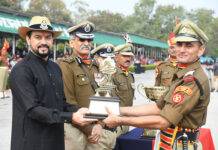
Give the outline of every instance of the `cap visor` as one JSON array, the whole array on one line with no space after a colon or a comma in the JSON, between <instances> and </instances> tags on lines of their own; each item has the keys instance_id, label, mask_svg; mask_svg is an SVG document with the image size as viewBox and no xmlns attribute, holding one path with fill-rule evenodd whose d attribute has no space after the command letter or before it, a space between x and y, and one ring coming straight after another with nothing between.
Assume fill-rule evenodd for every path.
<instances>
[{"instance_id":1,"label":"cap visor","mask_svg":"<svg viewBox=\"0 0 218 150\"><path fill-rule=\"evenodd\" d=\"M122 52L119 54L129 56L133 56L135 55L131 52Z\"/></svg>"},{"instance_id":2,"label":"cap visor","mask_svg":"<svg viewBox=\"0 0 218 150\"><path fill-rule=\"evenodd\" d=\"M175 38L175 42L189 42L198 41L200 40L190 37L183 36L179 36Z\"/></svg>"},{"instance_id":3,"label":"cap visor","mask_svg":"<svg viewBox=\"0 0 218 150\"><path fill-rule=\"evenodd\" d=\"M76 36L82 39L93 39L94 38L94 34L86 34L76 33Z\"/></svg>"},{"instance_id":4,"label":"cap visor","mask_svg":"<svg viewBox=\"0 0 218 150\"><path fill-rule=\"evenodd\" d=\"M110 54L100 54L101 57L106 57L104 58L109 57L114 57L114 54L112 53Z\"/></svg>"}]
</instances>

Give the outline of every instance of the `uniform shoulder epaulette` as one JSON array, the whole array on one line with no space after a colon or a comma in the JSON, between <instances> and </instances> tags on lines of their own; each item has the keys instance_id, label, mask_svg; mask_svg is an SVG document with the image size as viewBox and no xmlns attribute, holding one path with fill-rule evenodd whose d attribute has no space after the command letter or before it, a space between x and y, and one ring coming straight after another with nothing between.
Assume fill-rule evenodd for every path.
<instances>
[{"instance_id":1,"label":"uniform shoulder epaulette","mask_svg":"<svg viewBox=\"0 0 218 150\"><path fill-rule=\"evenodd\" d=\"M160 61L156 63L156 66L159 66L168 62L164 61Z\"/></svg>"},{"instance_id":2,"label":"uniform shoulder epaulette","mask_svg":"<svg viewBox=\"0 0 218 150\"><path fill-rule=\"evenodd\" d=\"M186 83L190 82L195 81L194 72L195 72L193 69L192 71L188 71L183 77L183 81Z\"/></svg>"},{"instance_id":3,"label":"uniform shoulder epaulette","mask_svg":"<svg viewBox=\"0 0 218 150\"><path fill-rule=\"evenodd\" d=\"M197 85L200 91L200 95L203 96L204 95L204 91L202 86L198 78L195 76L194 75L195 70L191 70L193 71L188 71L183 77L184 84L185 83L193 82L194 81Z\"/></svg>"},{"instance_id":4,"label":"uniform shoulder epaulette","mask_svg":"<svg viewBox=\"0 0 218 150\"><path fill-rule=\"evenodd\" d=\"M69 57L63 58L59 61L70 63L71 63L75 61L75 58L71 56Z\"/></svg>"}]
</instances>

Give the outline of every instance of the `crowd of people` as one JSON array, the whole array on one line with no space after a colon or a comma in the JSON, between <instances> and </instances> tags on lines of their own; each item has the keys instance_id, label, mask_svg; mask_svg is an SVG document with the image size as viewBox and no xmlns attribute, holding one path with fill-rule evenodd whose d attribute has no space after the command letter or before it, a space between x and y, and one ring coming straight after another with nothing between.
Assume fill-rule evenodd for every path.
<instances>
[{"instance_id":1,"label":"crowd of people","mask_svg":"<svg viewBox=\"0 0 218 150\"><path fill-rule=\"evenodd\" d=\"M52 48L54 39L60 35L62 31L55 31L52 26L49 19L43 16L34 16L30 21L28 26L19 27L18 32L20 37L26 40L29 50L28 54L22 59L16 56L10 61L12 67L9 79L9 83L12 93L13 98L11 150L104 150L112 150L115 146L117 137L129 131L129 126L141 127L150 130L158 130L155 143L155 150L168 149L180 149L184 150L189 149L202 149L201 145L198 139L199 129L206 121L207 107L209 103L210 95L209 81L199 62L200 55L203 55L208 38L200 28L190 21L183 21L176 25L173 34L169 39L169 58L165 61L159 63L156 68L155 86L164 86L169 89L157 102L138 106L132 106L134 97L135 83L134 75L128 69L134 62L133 44L128 43L116 46L109 43L105 43L96 47L92 51L92 43L94 36L95 25L88 21L83 22L68 29L69 37L69 44L73 52L65 57L58 59L57 63L50 60L49 55ZM99 76L102 72L102 63L109 58L114 61L116 70L110 77L110 81L116 86L109 91L111 97L118 97L120 104L119 111L120 115L114 114L112 110L105 108L108 114L106 118L100 119L83 117L87 114L90 114L89 105L91 97L96 94L99 87L104 86L104 78L101 79L103 84L99 84ZM147 64L146 58L139 58L140 63ZM99 98L106 96L104 91ZM107 73L112 70L106 70Z\"/></svg>"}]
</instances>

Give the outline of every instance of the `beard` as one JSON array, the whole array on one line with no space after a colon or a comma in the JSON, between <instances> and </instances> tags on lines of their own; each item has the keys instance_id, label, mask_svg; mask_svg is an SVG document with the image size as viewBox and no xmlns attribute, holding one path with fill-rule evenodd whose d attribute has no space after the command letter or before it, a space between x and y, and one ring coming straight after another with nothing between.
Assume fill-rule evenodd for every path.
<instances>
[{"instance_id":1,"label":"beard","mask_svg":"<svg viewBox=\"0 0 218 150\"><path fill-rule=\"evenodd\" d=\"M37 48L37 50L33 50L35 54L41 58L45 58L49 56L50 52L49 47L47 44L41 44L43 45L39 45ZM39 49L44 47L48 49L48 51L44 53L40 53L40 50Z\"/></svg>"},{"instance_id":2,"label":"beard","mask_svg":"<svg viewBox=\"0 0 218 150\"><path fill-rule=\"evenodd\" d=\"M39 57L44 58L48 57L50 53L50 50L47 51L49 52L43 53L39 53L39 51L35 52Z\"/></svg>"}]
</instances>

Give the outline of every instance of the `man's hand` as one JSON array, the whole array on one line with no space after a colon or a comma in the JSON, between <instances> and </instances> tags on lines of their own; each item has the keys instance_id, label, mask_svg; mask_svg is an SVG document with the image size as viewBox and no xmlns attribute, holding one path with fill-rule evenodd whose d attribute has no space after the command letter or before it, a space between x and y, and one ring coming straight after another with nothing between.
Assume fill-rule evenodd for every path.
<instances>
[{"instance_id":1,"label":"man's hand","mask_svg":"<svg viewBox=\"0 0 218 150\"><path fill-rule=\"evenodd\" d=\"M97 119L92 119L84 118L84 116L86 113L90 113L88 109L89 108L80 108L78 111L72 114L72 123L82 126L89 124L93 122L97 121Z\"/></svg>"},{"instance_id":2,"label":"man's hand","mask_svg":"<svg viewBox=\"0 0 218 150\"><path fill-rule=\"evenodd\" d=\"M102 121L106 124L106 126L110 128L114 128L120 125L121 125L121 117L118 116L114 114L112 114L112 113L106 106L106 110L108 114L108 117Z\"/></svg>"},{"instance_id":3,"label":"man's hand","mask_svg":"<svg viewBox=\"0 0 218 150\"><path fill-rule=\"evenodd\" d=\"M98 124L95 124L92 130L92 132L90 136L88 136L88 140L89 142L94 144L98 143L99 140L101 136L103 129L102 131L102 126Z\"/></svg>"}]
</instances>

